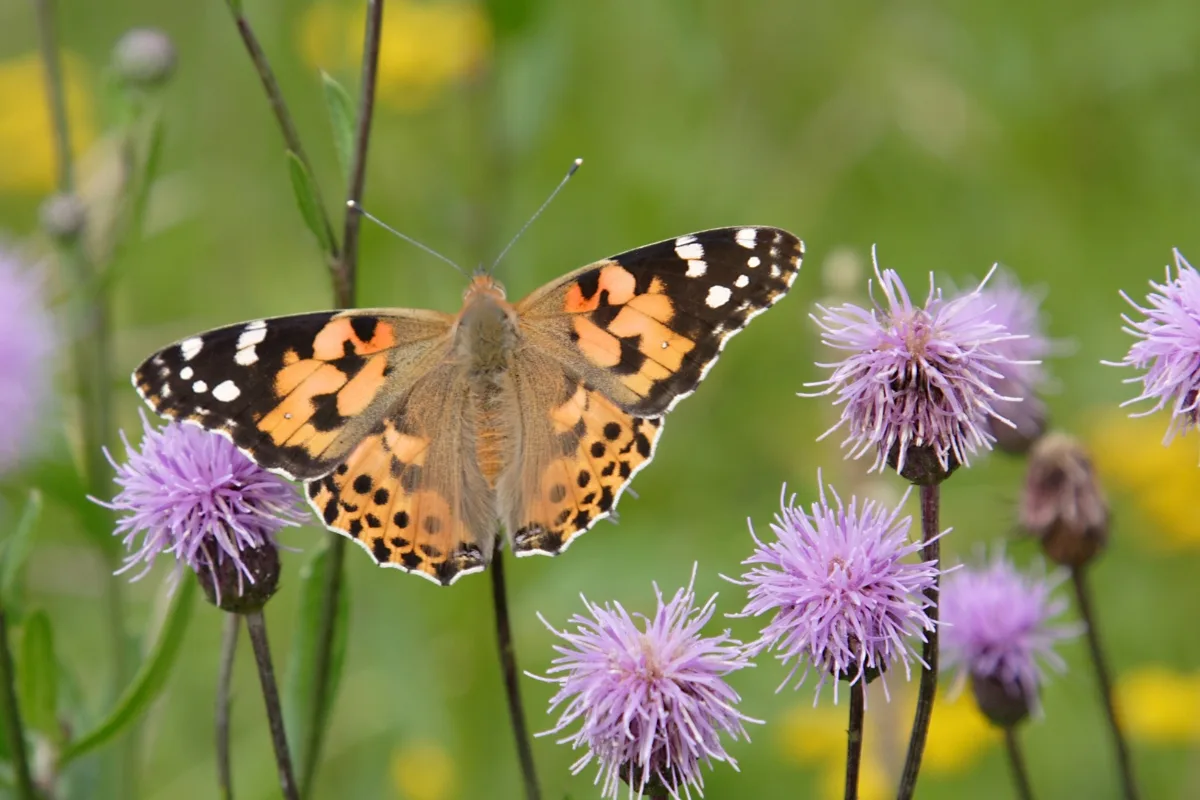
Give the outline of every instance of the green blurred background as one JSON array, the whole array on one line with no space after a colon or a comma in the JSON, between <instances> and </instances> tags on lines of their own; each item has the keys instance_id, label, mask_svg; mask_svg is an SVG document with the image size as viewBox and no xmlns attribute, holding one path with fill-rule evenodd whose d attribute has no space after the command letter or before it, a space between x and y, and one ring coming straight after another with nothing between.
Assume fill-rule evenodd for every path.
<instances>
[{"instance_id":1,"label":"green blurred background","mask_svg":"<svg viewBox=\"0 0 1200 800\"><path fill-rule=\"evenodd\" d=\"M896 476L866 476L866 462L843 462L836 438L814 442L834 418L828 401L794 396L821 376L813 302L864 297L871 245L923 296L929 270L960 287L998 261L1042 292L1049 334L1062 341L1049 402L1054 423L1091 443L1114 496L1114 542L1093 576L1145 798L1200 797L1200 665L1196 440L1160 447L1165 418L1128 423L1116 405L1137 392L1100 359L1120 359L1132 340L1120 331L1121 287L1140 299L1176 246L1200 259L1200 15L1191 0L937 3L647 2L470 4L389 0L365 206L398 228L469 267L493 257L578 155L587 164L507 258L498 273L517 298L573 267L638 245L708 227L747 223L786 226L806 240L809 255L791 296L733 343L701 392L673 413L656 460L621 506L621 525L602 524L561 557L508 564L520 666L543 673L553 654L537 611L560 627L585 596L650 609L653 580L671 592L699 562L698 593L721 592L720 611L737 611L745 596L718 576L737 574L751 547L746 518L765 528L784 484L811 499L819 467L840 490L895 500L904 489ZM159 94L167 136L146 239L128 248L117 294L117 373L111 377L121 427L136 432L138 402L124 375L149 351L197 330L252 318L328 307L331 293L322 259L294 204L278 131L223 1L61 0L60 17L77 130L86 181L103 184L104 78L112 45L131 26L158 26L175 38L177 75ZM517 798L521 792L493 641L489 580L471 576L447 590L375 565L355 547L347 553L352 615L346 664L316 797ZM720 765L707 775L706 797L838 797L845 707L812 706L812 685L774 695L783 673L775 662L733 677L746 713L767 722L730 749L742 772ZM317 72L324 67L355 92L362 9L353 0L244 0L294 111L328 199L344 195ZM111 668L101 609L106 566L69 512L51 503L29 567L30 603L50 610L62 663L74 675L87 716L101 713ZM145 724L140 785L143 798L215 797L212 706L222 615L199 607L179 666ZM31 2L0 2L0 227L6 236L31 236L52 175ZM1081 640L1061 647L1071 669L1045 689L1045 715L1024 733L1038 796L1116 798L1116 775ZM995 454L958 473L944 490L945 553L955 562L1014 534L1023 462ZM1012 797L1002 750L962 703L938 714L920 798ZM464 281L450 269L374 227L362 234L360 303L457 309ZM244 647L235 678L234 765L239 797L278 796L257 680ZM890 794L910 716L911 690L893 675L891 705L871 696L866 799ZM592 772L569 776L574 754L544 737L535 746L546 797L593 797ZM267 609L279 661L296 634L298 555L286 556L282 590ZM130 591L129 628L144 631L154 614L165 563ZM545 730L551 686L522 680L532 727ZM286 544L311 551L324 535L316 525L284 535ZM716 621L746 639L756 634L752 621ZM9 501L27 487L33 473L9 478ZM1028 541L1007 547L1022 563L1037 557ZM75 431L73 404L62 401L63 426Z\"/></svg>"}]
</instances>

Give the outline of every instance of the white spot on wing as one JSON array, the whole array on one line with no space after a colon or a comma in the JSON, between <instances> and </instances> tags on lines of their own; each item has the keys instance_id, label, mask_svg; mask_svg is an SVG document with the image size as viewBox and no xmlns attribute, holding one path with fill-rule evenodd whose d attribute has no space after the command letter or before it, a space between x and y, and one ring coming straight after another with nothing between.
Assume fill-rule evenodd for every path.
<instances>
[{"instance_id":1,"label":"white spot on wing","mask_svg":"<svg viewBox=\"0 0 1200 800\"><path fill-rule=\"evenodd\" d=\"M685 276L694 278L704 276L707 271L707 263L701 259L688 260L688 267Z\"/></svg>"},{"instance_id":2,"label":"white spot on wing","mask_svg":"<svg viewBox=\"0 0 1200 800\"><path fill-rule=\"evenodd\" d=\"M735 235L735 239L738 245L748 249L752 249L756 246L758 230L751 228L744 228L737 231Z\"/></svg>"},{"instance_id":3,"label":"white spot on wing","mask_svg":"<svg viewBox=\"0 0 1200 800\"><path fill-rule=\"evenodd\" d=\"M770 267L770 272L772 277L777 278L783 273L777 263L772 263Z\"/></svg>"},{"instance_id":4,"label":"white spot on wing","mask_svg":"<svg viewBox=\"0 0 1200 800\"><path fill-rule=\"evenodd\" d=\"M249 347L253 346L264 341L267 332L264 321L258 327L254 327L255 322L248 325L239 336L236 347L240 350Z\"/></svg>"},{"instance_id":5,"label":"white spot on wing","mask_svg":"<svg viewBox=\"0 0 1200 800\"><path fill-rule=\"evenodd\" d=\"M757 256L751 256L747 261L747 266L750 268L757 268L761 263L761 259Z\"/></svg>"},{"instance_id":6,"label":"white spot on wing","mask_svg":"<svg viewBox=\"0 0 1200 800\"><path fill-rule=\"evenodd\" d=\"M203 340L198 337L192 337L181 342L179 346L183 360L189 361L195 357L203 348Z\"/></svg>"},{"instance_id":7,"label":"white spot on wing","mask_svg":"<svg viewBox=\"0 0 1200 800\"><path fill-rule=\"evenodd\" d=\"M721 286L711 286L705 301L707 306L714 309L722 306L730 300L731 292L727 287Z\"/></svg>"},{"instance_id":8,"label":"white spot on wing","mask_svg":"<svg viewBox=\"0 0 1200 800\"><path fill-rule=\"evenodd\" d=\"M240 389L230 380L226 380L214 387L212 393L213 397L222 402L230 402L236 399L240 396Z\"/></svg>"},{"instance_id":9,"label":"white spot on wing","mask_svg":"<svg viewBox=\"0 0 1200 800\"><path fill-rule=\"evenodd\" d=\"M193 378L194 374L194 370L190 367L184 367L180 372L179 377L183 380L189 380Z\"/></svg>"},{"instance_id":10,"label":"white spot on wing","mask_svg":"<svg viewBox=\"0 0 1200 800\"><path fill-rule=\"evenodd\" d=\"M734 281L734 285L739 288L743 288L747 286L749 282L749 278L745 274L737 276L739 277Z\"/></svg>"},{"instance_id":11,"label":"white spot on wing","mask_svg":"<svg viewBox=\"0 0 1200 800\"><path fill-rule=\"evenodd\" d=\"M207 392L208 388L207 384L202 380L197 380L192 384L192 388L195 393L203 393Z\"/></svg>"},{"instance_id":12,"label":"white spot on wing","mask_svg":"<svg viewBox=\"0 0 1200 800\"><path fill-rule=\"evenodd\" d=\"M240 365L245 366L250 366L257 362L258 358L255 347L252 344L251 346L241 349L235 354L235 362Z\"/></svg>"},{"instance_id":13,"label":"white spot on wing","mask_svg":"<svg viewBox=\"0 0 1200 800\"><path fill-rule=\"evenodd\" d=\"M689 261L703 259L704 255L704 251L703 247L700 243L693 241L680 245L677 240L675 251L677 256L681 259Z\"/></svg>"}]
</instances>

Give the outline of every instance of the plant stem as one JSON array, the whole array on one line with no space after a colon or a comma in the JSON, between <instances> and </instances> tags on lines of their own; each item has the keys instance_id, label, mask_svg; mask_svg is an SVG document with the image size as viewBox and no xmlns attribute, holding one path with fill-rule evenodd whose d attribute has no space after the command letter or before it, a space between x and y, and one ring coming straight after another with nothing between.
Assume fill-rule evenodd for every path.
<instances>
[{"instance_id":1,"label":"plant stem","mask_svg":"<svg viewBox=\"0 0 1200 800\"><path fill-rule=\"evenodd\" d=\"M15 688L15 673L9 640L5 610L0 607L0 710L9 744L11 761L16 787L16 797L22 800L36 800L38 796L34 786L30 770L23 726Z\"/></svg>"},{"instance_id":2,"label":"plant stem","mask_svg":"<svg viewBox=\"0 0 1200 800\"><path fill-rule=\"evenodd\" d=\"M335 290L340 307L354 306L357 260L361 215L349 207L350 202L361 203L365 184L366 166L374 107L384 0L368 0L356 125L345 211L342 252L334 270Z\"/></svg>"},{"instance_id":3,"label":"plant stem","mask_svg":"<svg viewBox=\"0 0 1200 800\"><path fill-rule=\"evenodd\" d=\"M65 96L62 90L62 73L56 32L55 9L53 0L35 0L40 49L46 85L45 91L49 103L55 144L58 191L66 193L72 192L74 187L74 173Z\"/></svg>"},{"instance_id":4,"label":"plant stem","mask_svg":"<svg viewBox=\"0 0 1200 800\"><path fill-rule=\"evenodd\" d=\"M1006 748L1017 795L1020 800L1033 800L1033 795L1027 769L1017 736L1017 729L1015 725L1011 725L1004 728Z\"/></svg>"},{"instance_id":5,"label":"plant stem","mask_svg":"<svg viewBox=\"0 0 1200 800\"><path fill-rule=\"evenodd\" d=\"M288 150L292 152L310 175L315 175L299 135L297 127L287 105L270 63L249 21L242 12L240 2L226 1L247 52L255 68L264 89ZM332 270L339 259L335 235L317 181L313 180L313 189L322 218L322 223L327 233L326 240L332 243L332 250L325 255Z\"/></svg>"},{"instance_id":6,"label":"plant stem","mask_svg":"<svg viewBox=\"0 0 1200 800\"><path fill-rule=\"evenodd\" d=\"M232 677L241 622L240 614L228 613L226 617L222 640L216 696L215 719L216 757L219 789L223 800L233 800L233 787L230 754L230 717Z\"/></svg>"},{"instance_id":7,"label":"plant stem","mask_svg":"<svg viewBox=\"0 0 1200 800\"><path fill-rule=\"evenodd\" d=\"M360 94L345 213L341 253L331 264L335 306L347 308L356 306L356 282L360 215L349 208L350 201L359 202L363 193L376 87L384 0L369 0L365 24ZM307 727L309 738L305 751L308 760L303 764L303 786L307 789L312 785L324 735L331 691L330 681L337 615L342 587L346 538L336 533L329 533L329 559L321 598L313 685L317 695L311 706L314 715Z\"/></svg>"},{"instance_id":8,"label":"plant stem","mask_svg":"<svg viewBox=\"0 0 1200 800\"><path fill-rule=\"evenodd\" d=\"M110 379L112 374L111 329L109 313L109 292L97 280L96 272L80 243L60 246L60 256L76 282L73 339L73 353L80 407L85 484L91 497L106 499L111 495L111 469L104 455L113 426ZM74 162L56 25L54 0L35 0L40 51L44 69L45 90L54 136L57 171L57 191L62 194L73 194L75 186ZM111 574L104 588L110 641L113 647L113 697L119 696L132 672L125 629L123 592L121 580ZM133 730L122 739L115 777L117 794L128 799L135 796L137 736ZM115 550L110 547L103 552L114 572L117 566Z\"/></svg>"},{"instance_id":9,"label":"plant stem","mask_svg":"<svg viewBox=\"0 0 1200 800\"><path fill-rule=\"evenodd\" d=\"M865 679L860 676L850 687L850 698L847 743L846 776L844 796L845 800L857 800L864 730L865 702Z\"/></svg>"},{"instance_id":10,"label":"plant stem","mask_svg":"<svg viewBox=\"0 0 1200 800\"><path fill-rule=\"evenodd\" d=\"M521 768L527 800L539 800L540 794L530 739L520 695L519 672L513 645L505 582L503 552L498 541L490 568L492 584L498 650L502 668L513 734Z\"/></svg>"},{"instance_id":11,"label":"plant stem","mask_svg":"<svg viewBox=\"0 0 1200 800\"><path fill-rule=\"evenodd\" d=\"M294 775L284 727L282 712L269 646L262 609L245 614L247 628L254 652L264 698L277 765L282 793L286 800L300 800Z\"/></svg>"},{"instance_id":12,"label":"plant stem","mask_svg":"<svg viewBox=\"0 0 1200 800\"><path fill-rule=\"evenodd\" d=\"M937 688L939 644L938 611L940 572L940 548L939 529L940 485L920 485L920 499L922 523L922 560L934 562L935 573L932 585L925 592L930 604L926 611L933 627L927 631L922 653L924 663L920 679L918 697L908 749L896 800L911 800L915 790L931 719Z\"/></svg>"},{"instance_id":13,"label":"plant stem","mask_svg":"<svg viewBox=\"0 0 1200 800\"><path fill-rule=\"evenodd\" d=\"M1123 788L1123 796L1128 800L1135 800L1139 796L1133 773L1132 761L1113 701L1111 677L1101 644L1090 594L1083 568L1076 566L1070 572L1080 615L1085 622L1088 645L1099 688L1104 709L1116 752Z\"/></svg>"}]
</instances>

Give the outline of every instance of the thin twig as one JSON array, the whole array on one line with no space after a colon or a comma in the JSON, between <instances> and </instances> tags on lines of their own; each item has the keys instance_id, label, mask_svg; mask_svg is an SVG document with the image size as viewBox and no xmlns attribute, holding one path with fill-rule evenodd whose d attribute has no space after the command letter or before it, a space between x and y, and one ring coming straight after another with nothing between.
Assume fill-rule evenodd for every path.
<instances>
[{"instance_id":1,"label":"thin twig","mask_svg":"<svg viewBox=\"0 0 1200 800\"><path fill-rule=\"evenodd\" d=\"M522 704L519 683L519 671L513 645L505 582L503 553L498 541L490 568L492 583L498 651L501 663L513 734L521 768L527 800L539 800L540 793L529 734Z\"/></svg>"},{"instance_id":2,"label":"thin twig","mask_svg":"<svg viewBox=\"0 0 1200 800\"><path fill-rule=\"evenodd\" d=\"M1088 645L1100 692L1103 705L1115 748L1123 789L1123 796L1128 800L1135 800L1139 796L1133 773L1132 761L1113 700L1111 677L1101 644L1099 634L1083 567L1072 567L1071 576L1080 615L1085 623Z\"/></svg>"},{"instance_id":3,"label":"thin twig","mask_svg":"<svg viewBox=\"0 0 1200 800\"><path fill-rule=\"evenodd\" d=\"M53 0L35 0L40 48L46 86L46 95L53 125L57 170L57 187L60 192L68 193L74 190L74 173L69 124L63 87L61 62L57 41L55 8Z\"/></svg>"},{"instance_id":4,"label":"thin twig","mask_svg":"<svg viewBox=\"0 0 1200 800\"><path fill-rule=\"evenodd\" d=\"M861 675L850 687L850 698L847 737L847 753L845 787L844 796L845 800L858 800L859 777L864 733L865 699L865 681Z\"/></svg>"},{"instance_id":5,"label":"thin twig","mask_svg":"<svg viewBox=\"0 0 1200 800\"><path fill-rule=\"evenodd\" d=\"M1019 800L1033 800L1033 795L1027 769L1017 736L1017 725L1011 725L1004 728L1006 748L1016 790Z\"/></svg>"},{"instance_id":6,"label":"thin twig","mask_svg":"<svg viewBox=\"0 0 1200 800\"><path fill-rule=\"evenodd\" d=\"M341 257L335 268L335 290L340 308L354 306L358 247L361 215L349 207L350 203L361 203L365 184L366 167L374 108L384 0L368 0L358 106L353 153L347 192Z\"/></svg>"},{"instance_id":7,"label":"thin twig","mask_svg":"<svg viewBox=\"0 0 1200 800\"><path fill-rule=\"evenodd\" d=\"M272 663L264 618L261 609L245 615L247 628L254 652L265 703L282 793L286 800L299 800L299 794L293 771L283 720L282 710Z\"/></svg>"},{"instance_id":8,"label":"thin twig","mask_svg":"<svg viewBox=\"0 0 1200 800\"><path fill-rule=\"evenodd\" d=\"M230 753L230 718L232 677L241 622L240 614L229 613L226 617L222 640L216 695L215 719L216 755L219 789L223 800L232 800L234 795L232 777Z\"/></svg>"},{"instance_id":9,"label":"thin twig","mask_svg":"<svg viewBox=\"0 0 1200 800\"><path fill-rule=\"evenodd\" d=\"M938 611L940 571L940 548L939 527L940 487L935 484L920 486L920 498L922 522L922 560L933 562L936 570L932 584L925 592L930 604L926 611L934 627L927 632L922 654L924 662L920 679L919 690L911 735L896 800L911 800L914 794L930 724L937 688L939 646Z\"/></svg>"},{"instance_id":10,"label":"thin twig","mask_svg":"<svg viewBox=\"0 0 1200 800\"><path fill-rule=\"evenodd\" d=\"M10 750L9 755L16 785L16 796L21 800L36 800L38 796L32 779L19 706L17 701L15 685L15 675L7 628L6 612L0 607L0 707Z\"/></svg>"},{"instance_id":11,"label":"thin twig","mask_svg":"<svg viewBox=\"0 0 1200 800\"><path fill-rule=\"evenodd\" d=\"M287 149L293 153L310 175L315 175L299 135L297 127L289 110L271 65L249 21L241 11L241 3L225 0L232 15L247 52L257 72L285 142ZM318 185L314 179L312 186L327 235L326 240L331 243L331 251L326 254L331 270L340 260L332 224Z\"/></svg>"},{"instance_id":12,"label":"thin twig","mask_svg":"<svg viewBox=\"0 0 1200 800\"><path fill-rule=\"evenodd\" d=\"M384 0L369 0L365 25L359 105L357 115L341 255L331 266L336 306L344 308L356 305L356 282L360 215L349 207L350 202L360 203L363 193L375 97ZM331 689L330 685L333 645L336 634L337 615L342 589L344 555L347 539L330 532L328 563L320 604L313 686L318 695L310 705L313 715L307 727L309 739L304 750L307 760L303 765L302 785L308 790L314 778L323 739Z\"/></svg>"},{"instance_id":13,"label":"thin twig","mask_svg":"<svg viewBox=\"0 0 1200 800\"><path fill-rule=\"evenodd\" d=\"M111 468L104 454L113 426L110 379L112 372L112 340L108 293L96 280L95 270L80 242L62 245L59 252L65 268L70 270L76 283L73 340L73 354L79 400L85 482L91 497L104 498L111 496ZM61 194L74 193L75 179L70 127L57 32L54 0L35 0L40 52L44 70L45 90L54 137L57 172L56 190ZM112 696L119 696L132 673L125 627L125 607L121 580L111 575L104 587L110 640L113 648ZM122 736L115 776L116 793L124 797L135 797L136 761L138 738L136 728ZM117 566L115 550L107 547L104 553L114 572Z\"/></svg>"}]
</instances>

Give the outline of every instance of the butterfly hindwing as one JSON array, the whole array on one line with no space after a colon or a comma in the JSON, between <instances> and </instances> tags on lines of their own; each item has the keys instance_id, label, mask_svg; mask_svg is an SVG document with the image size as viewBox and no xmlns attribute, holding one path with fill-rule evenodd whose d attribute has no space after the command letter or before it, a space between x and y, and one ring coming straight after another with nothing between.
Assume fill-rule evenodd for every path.
<instances>
[{"instance_id":1,"label":"butterfly hindwing","mask_svg":"<svg viewBox=\"0 0 1200 800\"><path fill-rule=\"evenodd\" d=\"M526 459L525 490L509 521L514 551L518 556L536 554L554 555L567 548L575 537L612 513L622 493L637 472L651 460L664 421L660 418L634 418L598 391L578 382L568 382L565 398L550 410L554 433L551 455L546 459Z\"/></svg>"},{"instance_id":2,"label":"butterfly hindwing","mask_svg":"<svg viewBox=\"0 0 1200 800\"><path fill-rule=\"evenodd\" d=\"M635 417L661 416L695 389L719 355L726 342L753 318L786 295L798 272L803 254L803 242L784 230L765 227L713 229L652 244L585 267L537 291L516 306L530 342L557 358Z\"/></svg>"},{"instance_id":3,"label":"butterfly hindwing","mask_svg":"<svg viewBox=\"0 0 1200 800\"><path fill-rule=\"evenodd\" d=\"M330 474L308 483L307 492L312 507L329 529L345 534L363 546L380 565L417 573L443 584L452 583L458 576L481 570L487 565L499 527L492 488L483 474L471 444L477 437L469 405L471 399L465 372L450 358L420 377L408 393L396 399L381 421Z\"/></svg>"},{"instance_id":4,"label":"butterfly hindwing","mask_svg":"<svg viewBox=\"0 0 1200 800\"><path fill-rule=\"evenodd\" d=\"M150 356L133 374L133 384L155 411L169 418L191 422L228 436L260 465L295 478L311 478L330 471L384 415L403 375L435 355L449 328L451 317L433 312L383 310L314 313L252 321L189 337Z\"/></svg>"}]
</instances>

